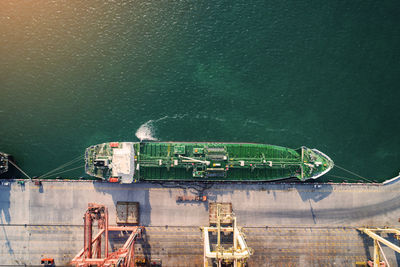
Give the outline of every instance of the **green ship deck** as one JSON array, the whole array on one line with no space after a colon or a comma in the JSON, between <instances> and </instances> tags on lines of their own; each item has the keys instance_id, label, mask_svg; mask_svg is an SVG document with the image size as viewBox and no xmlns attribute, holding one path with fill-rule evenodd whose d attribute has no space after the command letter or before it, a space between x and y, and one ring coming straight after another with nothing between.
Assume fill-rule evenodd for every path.
<instances>
[{"instance_id":1,"label":"green ship deck","mask_svg":"<svg viewBox=\"0 0 400 267\"><path fill-rule=\"evenodd\" d=\"M318 178L330 170L333 166L333 162L328 156L317 150L304 147L293 149L273 145L245 143L202 143L180 142L142 142L138 143L124 142L111 142L88 147L85 154L86 160L85 168L88 174L104 180L117 181L124 183L130 183L134 181L148 180L153 181L200 181L204 182L213 181L269 181L295 177L301 181Z\"/></svg>"}]
</instances>

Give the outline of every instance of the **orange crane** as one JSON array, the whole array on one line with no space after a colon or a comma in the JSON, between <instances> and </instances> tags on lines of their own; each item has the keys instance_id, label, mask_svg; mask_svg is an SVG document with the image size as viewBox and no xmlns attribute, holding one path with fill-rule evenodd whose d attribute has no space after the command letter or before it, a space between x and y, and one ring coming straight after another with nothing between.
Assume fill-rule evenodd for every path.
<instances>
[{"instance_id":1,"label":"orange crane","mask_svg":"<svg viewBox=\"0 0 400 267\"><path fill-rule=\"evenodd\" d=\"M144 229L144 226L109 226L108 222L108 209L103 205L93 203L89 203L88 208L84 216L84 247L73 259L70 263L78 267L83 267L95 265L100 267L111 266L117 266L126 267L135 265L134 254L134 244L137 238L141 238L141 234ZM127 231L131 232L123 247L112 253L109 252L109 231ZM98 229L100 230L93 238L92 229L95 219L98 221ZM102 236L104 235L104 256L102 259Z\"/></svg>"}]
</instances>

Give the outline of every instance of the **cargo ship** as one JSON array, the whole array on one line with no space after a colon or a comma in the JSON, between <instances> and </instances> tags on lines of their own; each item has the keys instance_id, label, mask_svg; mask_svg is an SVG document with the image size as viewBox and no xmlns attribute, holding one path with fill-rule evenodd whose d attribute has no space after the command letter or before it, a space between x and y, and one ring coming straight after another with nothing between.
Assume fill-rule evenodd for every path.
<instances>
[{"instance_id":1,"label":"cargo ship","mask_svg":"<svg viewBox=\"0 0 400 267\"><path fill-rule=\"evenodd\" d=\"M223 182L251 182L280 180L290 178L296 178L301 181L309 179L315 179L325 174L334 167L334 163L328 156L316 149L310 149L304 146L297 149L292 149L274 145L249 143L175 142L109 142L88 147L85 152L85 169L86 173L97 178L111 182L128 183L139 181L195 181L210 182L214 181Z\"/></svg>"}]
</instances>

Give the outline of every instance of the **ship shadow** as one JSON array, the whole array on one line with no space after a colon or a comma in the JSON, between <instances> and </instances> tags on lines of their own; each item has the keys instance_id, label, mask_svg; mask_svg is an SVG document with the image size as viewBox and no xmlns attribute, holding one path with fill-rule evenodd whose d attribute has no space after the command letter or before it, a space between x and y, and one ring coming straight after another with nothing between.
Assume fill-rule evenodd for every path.
<instances>
[{"instance_id":1,"label":"ship shadow","mask_svg":"<svg viewBox=\"0 0 400 267\"><path fill-rule=\"evenodd\" d=\"M303 202L307 202L311 201L318 202L324 199L330 195L332 193L333 189L332 185L328 184L305 184L301 185L296 185L295 187L297 191Z\"/></svg>"},{"instance_id":2,"label":"ship shadow","mask_svg":"<svg viewBox=\"0 0 400 267\"><path fill-rule=\"evenodd\" d=\"M215 202L217 198L217 195L208 195L207 190L211 188L213 184L199 183L192 183L188 182L184 183L170 182L140 182L129 184L121 184L97 181L93 183L95 191L111 196L114 208L119 201L138 202L140 211L140 219L139 224L146 227L153 224L151 217L152 209L150 199L150 191L155 190L166 189L170 198L173 198L172 193L172 189L183 189L183 194L200 196L207 195L207 201L196 202L192 201L180 203L177 202L178 206L197 205L203 205L204 209L208 212L208 201ZM102 200L98 199L99 203L104 204ZM228 194L228 192L223 192L224 194ZM109 202L108 205L112 205Z\"/></svg>"},{"instance_id":3,"label":"ship shadow","mask_svg":"<svg viewBox=\"0 0 400 267\"><path fill-rule=\"evenodd\" d=\"M400 210L400 196L396 196L385 200L374 203L347 207L343 206L338 206L326 208L319 208L314 210L315 214L319 219L323 221L330 220L334 220L337 222L345 220L350 220L353 222L357 221L364 220L368 219L368 225L382 226L384 223L377 223L370 219L374 217L385 214L395 212ZM285 212L277 211L267 211L262 214L273 217L282 218L303 218L310 215L301 210L291 209L289 210L285 210Z\"/></svg>"},{"instance_id":4,"label":"ship shadow","mask_svg":"<svg viewBox=\"0 0 400 267\"><path fill-rule=\"evenodd\" d=\"M137 183L131 184L119 184L104 182L100 182L98 181L93 183L95 190L104 194L107 194L111 196L115 208L117 206L117 202L121 201L126 202L138 202L140 212L139 225L146 226L151 225L151 211L150 196L149 192L151 188L146 184ZM120 189L122 190L115 190Z\"/></svg>"},{"instance_id":5,"label":"ship shadow","mask_svg":"<svg viewBox=\"0 0 400 267\"><path fill-rule=\"evenodd\" d=\"M208 213L208 202L216 202L217 196L216 194L210 194L207 190L212 189L215 183L211 183L187 182L163 182L161 183L157 183L160 187L164 188L175 189L182 189L184 195L188 195L201 197L206 196L206 201L191 200L185 201L180 201L176 200L177 205L183 206L194 205L202 205ZM172 193L170 189L169 191L170 197L172 197Z\"/></svg>"}]
</instances>

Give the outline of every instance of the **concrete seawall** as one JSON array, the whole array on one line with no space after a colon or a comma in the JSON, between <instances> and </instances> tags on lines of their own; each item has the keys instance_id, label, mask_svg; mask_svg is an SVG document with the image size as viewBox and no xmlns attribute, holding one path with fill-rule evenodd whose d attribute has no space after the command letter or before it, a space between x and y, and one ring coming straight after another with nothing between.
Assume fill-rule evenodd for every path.
<instances>
[{"instance_id":1,"label":"concrete seawall","mask_svg":"<svg viewBox=\"0 0 400 267\"><path fill-rule=\"evenodd\" d=\"M54 181L43 182L41 187L28 182L23 186L11 181L4 182L0 186L0 258L6 260L1 263L10 265L27 264L39 264L42 256L54 257L57 264L66 264L81 249L83 242L83 215L89 202L104 204L109 208L110 224L116 224L115 207L117 201L136 201L140 203L140 220L142 225L153 227L195 227L208 225L208 202L194 202L182 203L176 202L176 195L191 195L201 192L207 195L210 202L231 202L240 226L251 228L282 227L317 228L375 226L399 226L400 202L400 184L394 183L387 185L297 184L224 184L215 184L211 186L203 187L197 184L190 184L177 186L142 183L125 185L95 182L64 182Z\"/></svg>"}]
</instances>

